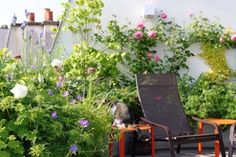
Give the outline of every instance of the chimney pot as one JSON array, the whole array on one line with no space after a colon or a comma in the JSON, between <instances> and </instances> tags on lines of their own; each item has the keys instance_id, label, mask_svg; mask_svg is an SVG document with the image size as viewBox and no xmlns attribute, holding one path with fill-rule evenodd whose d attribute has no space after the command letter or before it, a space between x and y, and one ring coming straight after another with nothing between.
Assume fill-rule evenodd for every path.
<instances>
[{"instance_id":1,"label":"chimney pot","mask_svg":"<svg viewBox=\"0 0 236 157\"><path fill-rule=\"evenodd\" d=\"M46 8L44 9L44 13L45 19L43 20L48 21L53 21L53 12L49 10L51 9L48 8Z\"/></svg>"},{"instance_id":2,"label":"chimney pot","mask_svg":"<svg viewBox=\"0 0 236 157\"><path fill-rule=\"evenodd\" d=\"M30 12L28 15L28 22L35 22L35 13Z\"/></svg>"}]
</instances>

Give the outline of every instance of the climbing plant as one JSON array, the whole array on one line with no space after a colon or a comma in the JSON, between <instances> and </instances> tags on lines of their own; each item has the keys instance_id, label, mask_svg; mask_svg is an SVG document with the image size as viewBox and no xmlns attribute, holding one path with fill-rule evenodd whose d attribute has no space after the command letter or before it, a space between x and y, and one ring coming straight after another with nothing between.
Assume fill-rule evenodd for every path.
<instances>
[{"instance_id":1,"label":"climbing plant","mask_svg":"<svg viewBox=\"0 0 236 157\"><path fill-rule=\"evenodd\" d=\"M125 58L127 62L127 66L129 70L132 74L141 73L158 73L173 72L177 73L182 68L188 68L187 63L186 65L187 58L193 55L188 49L190 42L188 35L183 28L178 25L172 20L167 20L167 15L162 11L158 17L155 20L154 26L150 28L146 27L145 21L141 21L137 24L135 28L127 25L120 26L116 20L110 21L107 28L108 32L95 35L98 42L104 44L106 50L112 52L126 52L129 56ZM166 53L155 48L159 45L164 45L168 47L165 51L171 53ZM161 57L162 54L165 55Z\"/></svg>"},{"instance_id":2,"label":"climbing plant","mask_svg":"<svg viewBox=\"0 0 236 157\"><path fill-rule=\"evenodd\" d=\"M229 67L226 60L225 56L225 52L227 48L234 48L236 45L236 37L232 29L228 28L226 28L220 24L221 23L215 21L211 21L207 18L206 18L201 15L197 16L192 16L193 21L189 25L190 38L192 43L199 42L201 43L201 47L202 51L200 55L202 57L206 60L206 63L210 66L211 70L209 71L208 76L212 80L217 80L215 79L220 78L222 79L217 81L227 80L233 73L231 69ZM221 74L221 77L216 76Z\"/></svg>"},{"instance_id":3,"label":"climbing plant","mask_svg":"<svg viewBox=\"0 0 236 157\"><path fill-rule=\"evenodd\" d=\"M214 47L209 43L202 43L201 45L202 53L199 55L202 57L205 59L206 59L207 64L211 67L211 69L207 75L207 76L213 80L222 81L228 79L232 75L232 71L229 67L226 60L225 56L225 52L226 48L224 47ZM221 77L216 76L218 75L221 75ZM219 78L222 80L217 80Z\"/></svg>"}]
</instances>

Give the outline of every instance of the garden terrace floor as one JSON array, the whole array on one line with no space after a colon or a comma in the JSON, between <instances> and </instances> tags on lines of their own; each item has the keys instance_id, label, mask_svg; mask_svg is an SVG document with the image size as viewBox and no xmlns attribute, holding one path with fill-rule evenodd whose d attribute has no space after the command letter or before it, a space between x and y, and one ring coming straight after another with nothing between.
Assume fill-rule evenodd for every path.
<instances>
[{"instance_id":1,"label":"garden terrace floor","mask_svg":"<svg viewBox=\"0 0 236 157\"><path fill-rule=\"evenodd\" d=\"M201 155L199 155L196 153L196 149L192 150L194 149L184 149L180 150L183 151L179 154L176 154L176 157L214 157L214 149L210 149L204 150L203 154ZM160 150L156 151L156 157L170 157L169 152L166 150ZM234 154L233 157L236 157L236 150L234 150ZM151 155L149 156L136 156L139 157L151 157ZM228 151L226 151L226 156L228 156ZM127 155L126 157L131 157Z\"/></svg>"}]
</instances>

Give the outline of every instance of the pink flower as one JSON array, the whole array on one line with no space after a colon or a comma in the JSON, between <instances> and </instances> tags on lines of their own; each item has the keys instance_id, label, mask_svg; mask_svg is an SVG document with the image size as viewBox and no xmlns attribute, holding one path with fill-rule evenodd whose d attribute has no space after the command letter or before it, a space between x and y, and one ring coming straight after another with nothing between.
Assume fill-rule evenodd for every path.
<instances>
[{"instance_id":1,"label":"pink flower","mask_svg":"<svg viewBox=\"0 0 236 157\"><path fill-rule=\"evenodd\" d=\"M192 18L194 15L193 13L190 13L189 16L190 17Z\"/></svg>"},{"instance_id":2,"label":"pink flower","mask_svg":"<svg viewBox=\"0 0 236 157\"><path fill-rule=\"evenodd\" d=\"M162 14L160 15L162 19L166 19L167 18L167 14L163 12L164 13L160 13Z\"/></svg>"},{"instance_id":3,"label":"pink flower","mask_svg":"<svg viewBox=\"0 0 236 157\"><path fill-rule=\"evenodd\" d=\"M160 59L160 57L156 54L154 58L154 59L157 63Z\"/></svg>"},{"instance_id":4,"label":"pink flower","mask_svg":"<svg viewBox=\"0 0 236 157\"><path fill-rule=\"evenodd\" d=\"M138 23L137 28L138 29L144 29L145 27L144 22L142 21Z\"/></svg>"},{"instance_id":5,"label":"pink flower","mask_svg":"<svg viewBox=\"0 0 236 157\"><path fill-rule=\"evenodd\" d=\"M232 34L234 35L231 35L231 40L236 41L236 34Z\"/></svg>"},{"instance_id":6,"label":"pink flower","mask_svg":"<svg viewBox=\"0 0 236 157\"><path fill-rule=\"evenodd\" d=\"M155 31L151 31L149 32L148 33L148 37L153 38L155 38L157 34Z\"/></svg>"},{"instance_id":7,"label":"pink flower","mask_svg":"<svg viewBox=\"0 0 236 157\"><path fill-rule=\"evenodd\" d=\"M134 33L134 37L137 39L141 39L143 37L143 33L139 31Z\"/></svg>"},{"instance_id":8,"label":"pink flower","mask_svg":"<svg viewBox=\"0 0 236 157\"><path fill-rule=\"evenodd\" d=\"M150 59L152 59L152 54L153 53L149 52L147 54L148 59L152 60Z\"/></svg>"}]
</instances>

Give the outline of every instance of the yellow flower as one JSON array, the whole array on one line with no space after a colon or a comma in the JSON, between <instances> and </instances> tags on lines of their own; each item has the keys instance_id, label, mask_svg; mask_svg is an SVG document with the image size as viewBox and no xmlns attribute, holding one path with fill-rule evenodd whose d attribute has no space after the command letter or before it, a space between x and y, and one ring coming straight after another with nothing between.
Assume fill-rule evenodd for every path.
<instances>
[{"instance_id":1,"label":"yellow flower","mask_svg":"<svg viewBox=\"0 0 236 157\"><path fill-rule=\"evenodd\" d=\"M232 28L228 27L225 29L225 34L232 34L234 32Z\"/></svg>"}]
</instances>

